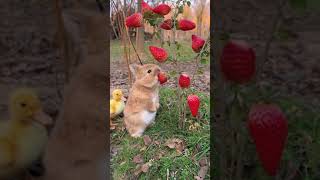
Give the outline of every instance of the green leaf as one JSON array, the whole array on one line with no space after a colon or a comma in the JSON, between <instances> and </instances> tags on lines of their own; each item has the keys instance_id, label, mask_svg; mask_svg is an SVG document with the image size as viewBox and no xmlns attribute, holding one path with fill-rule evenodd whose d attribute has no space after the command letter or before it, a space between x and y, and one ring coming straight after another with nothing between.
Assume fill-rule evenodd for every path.
<instances>
[{"instance_id":1,"label":"green leaf","mask_svg":"<svg viewBox=\"0 0 320 180\"><path fill-rule=\"evenodd\" d=\"M202 58L200 61L201 64L207 64L208 62L206 58Z\"/></svg>"},{"instance_id":2,"label":"green leaf","mask_svg":"<svg viewBox=\"0 0 320 180\"><path fill-rule=\"evenodd\" d=\"M183 6L179 6L178 13L183 13Z\"/></svg>"},{"instance_id":3,"label":"green leaf","mask_svg":"<svg viewBox=\"0 0 320 180\"><path fill-rule=\"evenodd\" d=\"M191 6L191 2L189 1L187 1L187 5L190 7Z\"/></svg>"}]
</instances>

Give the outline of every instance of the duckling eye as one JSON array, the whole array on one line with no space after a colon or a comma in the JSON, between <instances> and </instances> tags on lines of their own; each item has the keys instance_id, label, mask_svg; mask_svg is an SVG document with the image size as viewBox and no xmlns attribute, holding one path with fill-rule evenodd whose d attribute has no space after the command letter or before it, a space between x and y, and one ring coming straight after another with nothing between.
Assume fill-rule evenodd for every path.
<instances>
[{"instance_id":1,"label":"duckling eye","mask_svg":"<svg viewBox=\"0 0 320 180\"><path fill-rule=\"evenodd\" d=\"M151 73L151 70L148 70L147 73Z\"/></svg>"},{"instance_id":2,"label":"duckling eye","mask_svg":"<svg viewBox=\"0 0 320 180\"><path fill-rule=\"evenodd\" d=\"M25 107L27 105L25 103L21 103L20 105L21 107Z\"/></svg>"}]
</instances>

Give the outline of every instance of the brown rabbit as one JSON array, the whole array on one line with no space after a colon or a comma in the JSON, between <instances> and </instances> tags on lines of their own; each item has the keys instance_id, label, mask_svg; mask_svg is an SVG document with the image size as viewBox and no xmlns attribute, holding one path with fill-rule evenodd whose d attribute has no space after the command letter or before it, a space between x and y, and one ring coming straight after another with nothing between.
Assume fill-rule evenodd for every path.
<instances>
[{"instance_id":1,"label":"brown rabbit","mask_svg":"<svg viewBox=\"0 0 320 180\"><path fill-rule=\"evenodd\" d=\"M127 103L124 110L124 120L126 128L129 133L132 137L140 137L143 133L146 128L152 123L153 123L156 115L156 113L159 107L159 86L158 75L161 70L160 67L154 64L147 64L143 65L131 65L130 68L132 72L135 77L135 81L130 91Z\"/></svg>"}]
</instances>

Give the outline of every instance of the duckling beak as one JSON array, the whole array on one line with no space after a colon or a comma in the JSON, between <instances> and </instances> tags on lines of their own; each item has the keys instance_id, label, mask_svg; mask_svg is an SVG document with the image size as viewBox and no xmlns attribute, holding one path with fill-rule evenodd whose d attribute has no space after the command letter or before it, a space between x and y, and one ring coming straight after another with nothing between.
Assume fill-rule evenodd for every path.
<instances>
[{"instance_id":1,"label":"duckling beak","mask_svg":"<svg viewBox=\"0 0 320 180\"><path fill-rule=\"evenodd\" d=\"M42 111L38 111L38 112L34 114L34 120L42 125L46 127L50 127L53 123L53 121L51 117Z\"/></svg>"}]
</instances>

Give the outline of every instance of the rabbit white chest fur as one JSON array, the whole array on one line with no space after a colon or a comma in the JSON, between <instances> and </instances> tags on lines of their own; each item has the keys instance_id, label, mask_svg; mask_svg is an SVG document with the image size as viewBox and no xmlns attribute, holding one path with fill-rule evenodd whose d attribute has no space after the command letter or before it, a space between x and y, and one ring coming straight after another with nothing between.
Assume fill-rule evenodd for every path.
<instances>
[{"instance_id":1,"label":"rabbit white chest fur","mask_svg":"<svg viewBox=\"0 0 320 180\"><path fill-rule=\"evenodd\" d=\"M156 112L152 112L144 110L144 111L141 112L142 119L143 119L145 124L148 125L149 125L155 120Z\"/></svg>"},{"instance_id":2,"label":"rabbit white chest fur","mask_svg":"<svg viewBox=\"0 0 320 180\"><path fill-rule=\"evenodd\" d=\"M142 117L146 125L149 125L155 120L156 112L152 112L145 110L146 111L142 111L141 114ZM158 94L155 94L152 99L153 104L154 103L156 103L159 101L159 97Z\"/></svg>"}]
</instances>

